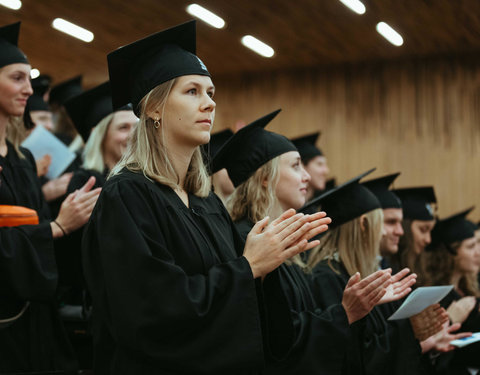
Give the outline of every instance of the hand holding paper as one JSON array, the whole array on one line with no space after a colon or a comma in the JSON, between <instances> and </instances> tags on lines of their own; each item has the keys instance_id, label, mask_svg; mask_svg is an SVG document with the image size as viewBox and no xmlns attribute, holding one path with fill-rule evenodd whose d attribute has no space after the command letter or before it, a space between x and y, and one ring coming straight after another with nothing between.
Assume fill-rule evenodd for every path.
<instances>
[{"instance_id":1,"label":"hand holding paper","mask_svg":"<svg viewBox=\"0 0 480 375\"><path fill-rule=\"evenodd\" d=\"M453 289L453 284L448 286L442 286L422 287L418 288L411 293L396 312L387 319L389 320L396 320L409 318L423 311L429 306L439 302Z\"/></svg>"}]
</instances>

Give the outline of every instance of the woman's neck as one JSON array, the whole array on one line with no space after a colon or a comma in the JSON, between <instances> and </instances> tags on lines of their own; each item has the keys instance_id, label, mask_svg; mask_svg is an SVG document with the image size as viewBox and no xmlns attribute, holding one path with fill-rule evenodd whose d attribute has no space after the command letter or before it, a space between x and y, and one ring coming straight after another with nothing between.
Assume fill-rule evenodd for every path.
<instances>
[{"instance_id":1,"label":"woman's neck","mask_svg":"<svg viewBox=\"0 0 480 375\"><path fill-rule=\"evenodd\" d=\"M308 202L314 198L315 190L311 185L308 185L307 189L306 198L305 202Z\"/></svg>"},{"instance_id":2,"label":"woman's neck","mask_svg":"<svg viewBox=\"0 0 480 375\"><path fill-rule=\"evenodd\" d=\"M170 159L177 174L179 178L179 182L178 185L184 190L184 186L186 177L188 170L195 148L178 146L172 143L168 150Z\"/></svg>"},{"instance_id":3,"label":"woman's neck","mask_svg":"<svg viewBox=\"0 0 480 375\"><path fill-rule=\"evenodd\" d=\"M454 289L458 291L459 287L459 283L461 278L462 278L462 274L456 271L454 271L451 278L451 283L453 284L454 288Z\"/></svg>"}]
</instances>

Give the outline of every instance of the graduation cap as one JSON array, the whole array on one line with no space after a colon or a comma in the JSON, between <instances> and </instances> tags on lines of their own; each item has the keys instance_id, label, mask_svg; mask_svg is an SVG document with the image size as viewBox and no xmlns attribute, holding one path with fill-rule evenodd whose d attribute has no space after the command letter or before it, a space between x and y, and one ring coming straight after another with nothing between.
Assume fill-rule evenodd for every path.
<instances>
[{"instance_id":1,"label":"graduation cap","mask_svg":"<svg viewBox=\"0 0 480 375\"><path fill-rule=\"evenodd\" d=\"M369 189L378 199L383 209L394 208L402 208L401 201L397 195L389 189L389 188L394 181L401 173L395 173L364 182L363 181L363 185Z\"/></svg>"},{"instance_id":2,"label":"graduation cap","mask_svg":"<svg viewBox=\"0 0 480 375\"><path fill-rule=\"evenodd\" d=\"M82 93L83 92L82 85L82 77L83 76L79 75L68 80L62 82L56 85L51 89L50 94L49 103L52 105L62 106L67 100Z\"/></svg>"},{"instance_id":3,"label":"graduation cap","mask_svg":"<svg viewBox=\"0 0 480 375\"><path fill-rule=\"evenodd\" d=\"M20 28L20 22L0 27L0 68L11 64L20 63L29 64L28 60L26 56L18 47L18 39Z\"/></svg>"},{"instance_id":4,"label":"graduation cap","mask_svg":"<svg viewBox=\"0 0 480 375\"><path fill-rule=\"evenodd\" d=\"M28 107L30 111L50 111L50 109L48 105L43 98L43 95L38 94L34 92L28 99L27 102Z\"/></svg>"},{"instance_id":5,"label":"graduation cap","mask_svg":"<svg viewBox=\"0 0 480 375\"><path fill-rule=\"evenodd\" d=\"M415 187L413 188L405 188L393 190L393 193L399 197L402 203L404 219L417 220L434 220L434 212L431 204L437 202L433 187Z\"/></svg>"},{"instance_id":6,"label":"graduation cap","mask_svg":"<svg viewBox=\"0 0 480 375\"><path fill-rule=\"evenodd\" d=\"M43 96L49 89L51 85L52 80L50 76L45 74L42 74L36 78L31 80L31 85L35 95L36 94Z\"/></svg>"},{"instance_id":7,"label":"graduation cap","mask_svg":"<svg viewBox=\"0 0 480 375\"><path fill-rule=\"evenodd\" d=\"M372 192L363 185L359 183L362 178L373 172L376 168L374 168L340 185L312 200L299 210L301 212L310 212L311 207L321 207L321 210L325 211L332 221L329 225L330 228L335 228L364 214L381 207L380 202Z\"/></svg>"},{"instance_id":8,"label":"graduation cap","mask_svg":"<svg viewBox=\"0 0 480 375\"><path fill-rule=\"evenodd\" d=\"M443 219L437 220L434 228L431 233L432 241L429 249L435 248L439 244L444 244L451 253L455 254L454 250L449 245L475 236L473 226L465 217L473 210L474 206L459 213L455 214Z\"/></svg>"},{"instance_id":9,"label":"graduation cap","mask_svg":"<svg viewBox=\"0 0 480 375\"><path fill-rule=\"evenodd\" d=\"M311 159L316 156L323 156L322 151L316 147L316 143L320 135L320 131L315 133L296 138L291 140L293 144L297 147L299 153L300 153L302 161L307 162Z\"/></svg>"},{"instance_id":10,"label":"graduation cap","mask_svg":"<svg viewBox=\"0 0 480 375\"><path fill-rule=\"evenodd\" d=\"M208 160L211 161L215 156L221 148L227 141L230 138L235 134L229 129L226 129L216 133L211 134L209 143L205 145L202 145L206 151L209 158Z\"/></svg>"},{"instance_id":11,"label":"graduation cap","mask_svg":"<svg viewBox=\"0 0 480 375\"><path fill-rule=\"evenodd\" d=\"M109 114L113 113L113 109L111 99L111 94L109 82L106 82L98 86L72 98L65 102L65 107L75 127L86 143L92 129L104 118Z\"/></svg>"},{"instance_id":12,"label":"graduation cap","mask_svg":"<svg viewBox=\"0 0 480 375\"><path fill-rule=\"evenodd\" d=\"M224 168L226 168L230 178L236 188L248 179L258 169L263 165L272 159L284 153L297 150L293 143L284 136L268 131L264 129L268 123L276 117L281 110L280 109L258 119L241 129L230 138L221 148L217 153L212 162L212 174Z\"/></svg>"},{"instance_id":13,"label":"graduation cap","mask_svg":"<svg viewBox=\"0 0 480 375\"><path fill-rule=\"evenodd\" d=\"M128 103L132 103L135 114L139 117L139 110L138 105L142 98L155 87L174 78L186 75L210 75L202 61L196 55L196 20L188 22L154 34L113 51L107 55L110 80L113 94L112 98L114 110Z\"/></svg>"}]
</instances>

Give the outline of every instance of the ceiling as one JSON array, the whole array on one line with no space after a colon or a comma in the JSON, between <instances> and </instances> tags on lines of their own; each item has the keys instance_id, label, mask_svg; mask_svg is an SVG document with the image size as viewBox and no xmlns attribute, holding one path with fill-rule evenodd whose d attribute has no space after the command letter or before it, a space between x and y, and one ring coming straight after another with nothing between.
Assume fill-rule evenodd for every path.
<instances>
[{"instance_id":1,"label":"ceiling","mask_svg":"<svg viewBox=\"0 0 480 375\"><path fill-rule=\"evenodd\" d=\"M226 29L217 30L199 21L197 29L197 52L214 76L267 71L392 59L400 59L439 55L480 54L480 0L363 0L367 10L364 15L358 15L347 8L338 0L200 0L196 2L224 18L227 23ZM107 80L106 54L116 48L155 32L193 18L184 10L190 2L181 0L23 0L22 9L15 11L0 6L0 25L22 21L19 46L28 56L33 67L52 76L55 83L82 73L86 89ZM55 30L50 26L55 17L61 17L88 29L96 35L93 42L85 43ZM250 33L275 48L275 57L268 59L257 55L240 44L240 37ZM375 25L380 21L386 21L404 37L404 45L399 47L392 46L376 32Z\"/></svg>"}]
</instances>

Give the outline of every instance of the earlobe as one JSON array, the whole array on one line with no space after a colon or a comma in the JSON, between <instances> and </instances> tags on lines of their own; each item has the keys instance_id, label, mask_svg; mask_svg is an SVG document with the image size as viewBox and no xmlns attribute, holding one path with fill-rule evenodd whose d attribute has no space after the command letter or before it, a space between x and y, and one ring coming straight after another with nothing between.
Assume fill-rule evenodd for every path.
<instances>
[{"instance_id":1,"label":"earlobe","mask_svg":"<svg viewBox=\"0 0 480 375\"><path fill-rule=\"evenodd\" d=\"M265 178L262 183L262 186L266 188L268 187L268 179Z\"/></svg>"}]
</instances>

